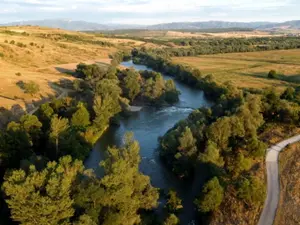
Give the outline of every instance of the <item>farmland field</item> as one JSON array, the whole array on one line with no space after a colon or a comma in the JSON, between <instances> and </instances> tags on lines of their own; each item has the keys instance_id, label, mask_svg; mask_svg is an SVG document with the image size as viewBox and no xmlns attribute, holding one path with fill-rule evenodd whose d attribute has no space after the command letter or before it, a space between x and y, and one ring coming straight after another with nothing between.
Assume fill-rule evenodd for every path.
<instances>
[{"instance_id":1,"label":"farmland field","mask_svg":"<svg viewBox=\"0 0 300 225\"><path fill-rule=\"evenodd\" d=\"M200 69L203 75L212 74L218 82L225 82L229 81L238 87L243 88L255 88L259 89L273 86L280 90L289 85L295 85L295 83L300 82L300 50L280 50L276 51L257 52L243 53L234 53L210 55L206 55L194 57L176 57L172 58L173 62L191 66ZM281 80L267 78L268 72L273 69L277 71Z\"/></svg>"}]
</instances>

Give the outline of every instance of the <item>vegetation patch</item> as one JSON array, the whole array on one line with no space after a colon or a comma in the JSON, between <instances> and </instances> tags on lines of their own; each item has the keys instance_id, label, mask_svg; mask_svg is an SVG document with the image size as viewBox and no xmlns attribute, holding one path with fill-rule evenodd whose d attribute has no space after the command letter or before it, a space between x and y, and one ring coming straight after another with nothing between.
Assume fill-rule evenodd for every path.
<instances>
[{"instance_id":1,"label":"vegetation patch","mask_svg":"<svg viewBox=\"0 0 300 225\"><path fill-rule=\"evenodd\" d=\"M299 161L300 153L300 144L294 144L287 147L280 155L279 166L280 164L280 199L275 221L274 225L289 224L299 224L300 222L299 206L300 202L300 195L299 191L300 187L300 180L299 173L300 165Z\"/></svg>"}]
</instances>

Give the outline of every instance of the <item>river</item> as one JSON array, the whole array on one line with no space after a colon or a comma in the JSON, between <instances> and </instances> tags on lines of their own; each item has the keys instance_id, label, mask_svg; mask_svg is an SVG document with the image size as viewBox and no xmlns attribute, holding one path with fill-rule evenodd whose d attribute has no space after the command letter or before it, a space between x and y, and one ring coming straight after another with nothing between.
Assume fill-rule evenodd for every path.
<instances>
[{"instance_id":1,"label":"river","mask_svg":"<svg viewBox=\"0 0 300 225\"><path fill-rule=\"evenodd\" d=\"M133 115L128 118L122 118L119 127L111 126L104 134L97 143L85 163L86 168L94 169L99 174L103 173L99 167L99 163L103 159L105 151L108 146L120 146L122 143L122 138L127 131L132 131L136 140L140 143L140 154L142 158L140 169L143 174L150 176L152 185L166 190L172 188L176 190L185 204L185 198L189 198L185 195L189 192L187 185L179 182L177 178L166 168L159 158L158 145L158 137L162 136L178 122L188 117L188 116L195 108L208 107L212 104L204 97L204 92L198 89L194 89L174 79L177 89L181 92L180 101L172 106L159 108L151 107L145 107L139 112L133 113ZM131 61L120 63L126 67L132 67L138 70L152 70L152 69L142 65L135 65ZM180 218L183 224L187 224L186 220L190 220L189 216L183 214ZM174 78L163 74L165 80L172 79Z\"/></svg>"}]
</instances>

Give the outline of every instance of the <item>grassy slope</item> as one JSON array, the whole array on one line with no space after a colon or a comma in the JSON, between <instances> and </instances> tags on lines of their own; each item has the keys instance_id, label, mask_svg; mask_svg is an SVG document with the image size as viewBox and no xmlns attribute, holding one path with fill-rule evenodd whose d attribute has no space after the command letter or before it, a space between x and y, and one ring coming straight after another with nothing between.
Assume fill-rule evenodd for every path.
<instances>
[{"instance_id":1,"label":"grassy slope","mask_svg":"<svg viewBox=\"0 0 300 225\"><path fill-rule=\"evenodd\" d=\"M200 69L203 74L213 74L219 82L231 81L235 85L242 88L264 88L273 86L281 90L287 86L291 85L291 83L278 80L271 80L267 78L267 74L271 69L275 69L279 74L283 74L289 77L292 81L296 81L300 82L300 50L282 50L278 51L255 52L247 53L233 53L225 54L207 55L195 57L173 57L174 62L192 66Z\"/></svg>"},{"instance_id":2,"label":"grassy slope","mask_svg":"<svg viewBox=\"0 0 300 225\"><path fill-rule=\"evenodd\" d=\"M10 109L13 105L18 105L22 107L31 103L57 94L57 90L53 89L51 84L62 79L74 79L64 73L75 68L79 62L95 63L94 62L110 63L109 54L116 52L119 44L126 45L139 45L144 43L139 43L129 40L108 40L97 36L74 32L65 31L58 29L53 29L37 27L0 27L0 65L1 69L0 74L1 79L0 86L0 106ZM52 38L41 38L40 34L58 34L78 35L86 39L96 41L111 41L117 47L104 47L100 45L83 43L67 40L63 40L57 41ZM40 85L41 90L38 96L33 97L23 92L16 84L19 81L29 81L32 80ZM15 44L9 44L12 40L26 45L26 47L20 47ZM15 73L21 73L21 76L16 76ZM22 35L23 31L30 35ZM29 44L33 42L34 46Z\"/></svg>"},{"instance_id":3,"label":"grassy slope","mask_svg":"<svg viewBox=\"0 0 300 225\"><path fill-rule=\"evenodd\" d=\"M284 152L280 153L280 185L281 187L280 200L274 225L281 225L285 224L292 225L300 224L300 212L299 208L300 202L300 175L299 177L300 164L299 160L300 156L300 143L289 146Z\"/></svg>"},{"instance_id":4,"label":"grassy slope","mask_svg":"<svg viewBox=\"0 0 300 225\"><path fill-rule=\"evenodd\" d=\"M124 31L120 31L110 32L113 34L125 37L127 36L131 37L150 38L160 40L167 40L179 38L240 38L245 37L243 38L256 37L266 37L273 36L275 35L271 35L269 32L257 31L242 31L214 32L192 31L184 31L176 30L178 31L156 30L122 30Z\"/></svg>"}]
</instances>

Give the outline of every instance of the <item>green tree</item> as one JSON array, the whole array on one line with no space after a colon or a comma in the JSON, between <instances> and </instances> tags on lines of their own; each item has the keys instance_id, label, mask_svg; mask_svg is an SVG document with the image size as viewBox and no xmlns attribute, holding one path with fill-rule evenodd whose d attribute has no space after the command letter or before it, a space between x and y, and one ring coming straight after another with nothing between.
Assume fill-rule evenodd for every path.
<instances>
[{"instance_id":1,"label":"green tree","mask_svg":"<svg viewBox=\"0 0 300 225\"><path fill-rule=\"evenodd\" d=\"M46 104L43 104L39 107L38 114L39 117L43 123L43 125L48 124L50 124L51 118L54 113L54 111L52 107L51 107L49 103L44 103Z\"/></svg>"},{"instance_id":2,"label":"green tree","mask_svg":"<svg viewBox=\"0 0 300 225\"><path fill-rule=\"evenodd\" d=\"M58 156L59 150L59 139L62 133L66 131L69 127L69 123L68 119L64 118L60 118L56 115L54 115L51 120L50 133L50 137L53 141L54 139L56 150L56 156Z\"/></svg>"},{"instance_id":3,"label":"green tree","mask_svg":"<svg viewBox=\"0 0 300 225\"><path fill-rule=\"evenodd\" d=\"M268 74L268 78L273 79L277 78L277 72L274 70L270 70Z\"/></svg>"},{"instance_id":4,"label":"green tree","mask_svg":"<svg viewBox=\"0 0 300 225\"><path fill-rule=\"evenodd\" d=\"M40 90L40 86L36 83L33 81L29 81L28 83L24 83L24 86L23 86L25 93L27 93L31 95L32 96L33 96L39 92Z\"/></svg>"},{"instance_id":5,"label":"green tree","mask_svg":"<svg viewBox=\"0 0 300 225\"><path fill-rule=\"evenodd\" d=\"M156 207L159 195L157 189L152 187L150 182L150 178L140 173L139 168L140 159L139 152L139 145L137 141L133 140L133 135L129 133L125 137L125 146L119 149L115 148L111 148L108 150L109 156L102 164L105 170L105 175L101 181L101 185L104 187L105 191L103 202L108 208L106 212L105 221L103 224L108 225L108 224L121 225L132 225L140 222L140 216L137 211L141 209L150 210Z\"/></svg>"},{"instance_id":6,"label":"green tree","mask_svg":"<svg viewBox=\"0 0 300 225\"><path fill-rule=\"evenodd\" d=\"M92 220L88 215L84 215L80 217L79 220L79 221L74 222L73 225L97 225L97 223Z\"/></svg>"},{"instance_id":7,"label":"green tree","mask_svg":"<svg viewBox=\"0 0 300 225\"><path fill-rule=\"evenodd\" d=\"M209 127L208 134L207 136L215 143L217 144L220 149L222 149L222 150L227 148L229 139L232 134L231 131L231 121L230 117L223 117L219 119Z\"/></svg>"},{"instance_id":8,"label":"green tree","mask_svg":"<svg viewBox=\"0 0 300 225\"><path fill-rule=\"evenodd\" d=\"M139 82L139 80L140 74L133 70L128 70L125 75L126 77L124 78L125 92L127 97L132 101L136 98L136 97L141 91L141 86Z\"/></svg>"},{"instance_id":9,"label":"green tree","mask_svg":"<svg viewBox=\"0 0 300 225\"><path fill-rule=\"evenodd\" d=\"M174 103L179 101L179 96L180 92L176 89L175 82L172 80L167 80L165 83L165 101L169 103Z\"/></svg>"},{"instance_id":10,"label":"green tree","mask_svg":"<svg viewBox=\"0 0 300 225\"><path fill-rule=\"evenodd\" d=\"M205 184L203 189L202 191L202 195L200 198L195 200L195 204L197 205L199 211L204 212L204 213L216 210L219 207L223 200L224 194L224 190L222 186L221 186L217 177L215 177L209 181Z\"/></svg>"},{"instance_id":11,"label":"green tree","mask_svg":"<svg viewBox=\"0 0 300 225\"><path fill-rule=\"evenodd\" d=\"M178 225L180 221L179 220L176 216L177 215L172 214L171 213L165 221L163 225Z\"/></svg>"},{"instance_id":12,"label":"green tree","mask_svg":"<svg viewBox=\"0 0 300 225\"><path fill-rule=\"evenodd\" d=\"M6 196L6 201L11 211L11 218L15 221L25 225L36 225L47 224L51 225L66 224L74 214L73 203L71 196L71 190L75 180L78 175L83 172L84 167L81 161L72 161L71 157L67 156L60 159L58 163L54 162L50 162L44 170L40 171L36 170L35 166L30 166L29 171L19 170L12 171L11 173L6 175L3 185L3 190Z\"/></svg>"},{"instance_id":13,"label":"green tree","mask_svg":"<svg viewBox=\"0 0 300 225\"><path fill-rule=\"evenodd\" d=\"M262 205L265 199L266 193L266 188L263 182L259 180L259 178L251 176L248 180L247 178L242 178L238 185L237 196L241 199L248 205L253 205L257 206Z\"/></svg>"},{"instance_id":14,"label":"green tree","mask_svg":"<svg viewBox=\"0 0 300 225\"><path fill-rule=\"evenodd\" d=\"M116 103L115 99L111 96L108 95L104 97L99 96L95 96L93 108L96 116L94 120L94 123L95 127L99 130L103 130L107 125L112 117L121 111L121 107L119 103L120 102Z\"/></svg>"},{"instance_id":15,"label":"green tree","mask_svg":"<svg viewBox=\"0 0 300 225\"><path fill-rule=\"evenodd\" d=\"M90 80L95 78L98 79L102 79L105 77L106 71L102 68L96 64L89 65L83 64L85 63L81 63L77 65L76 73L78 77L86 80Z\"/></svg>"},{"instance_id":16,"label":"green tree","mask_svg":"<svg viewBox=\"0 0 300 225\"><path fill-rule=\"evenodd\" d=\"M90 115L88 111L84 105L82 104L84 103L78 103L77 107L77 111L72 115L71 122L72 126L83 127L88 127L86 126L90 125Z\"/></svg>"},{"instance_id":17,"label":"green tree","mask_svg":"<svg viewBox=\"0 0 300 225\"><path fill-rule=\"evenodd\" d=\"M37 117L38 116L26 114L20 118L20 122L15 122L13 121L8 124L7 129L9 131L11 131L11 135L13 133L19 133L20 136L22 132L27 135L29 142L30 140L30 145L32 146L37 143L39 139L41 134L41 130L42 124Z\"/></svg>"},{"instance_id":18,"label":"green tree","mask_svg":"<svg viewBox=\"0 0 300 225\"><path fill-rule=\"evenodd\" d=\"M296 92L294 88L290 87L288 87L281 96L281 99L285 99L291 101L295 99L295 96Z\"/></svg>"},{"instance_id":19,"label":"green tree","mask_svg":"<svg viewBox=\"0 0 300 225\"><path fill-rule=\"evenodd\" d=\"M170 212L174 213L183 208L181 199L178 197L176 192L172 190L170 190L168 194L168 198L166 206L169 212Z\"/></svg>"},{"instance_id":20,"label":"green tree","mask_svg":"<svg viewBox=\"0 0 300 225\"><path fill-rule=\"evenodd\" d=\"M253 162L251 158L246 157L244 153L243 152L239 152L236 157L233 156L229 157L227 165L228 170L233 173L234 177L237 177L241 172L245 171L249 171L251 167L253 164Z\"/></svg>"},{"instance_id":21,"label":"green tree","mask_svg":"<svg viewBox=\"0 0 300 225\"><path fill-rule=\"evenodd\" d=\"M204 163L211 163L217 165L215 166L223 167L224 165L224 161L220 154L220 152L217 146L214 142L208 141L207 145L205 149L204 153L200 153L199 156L199 160Z\"/></svg>"},{"instance_id":22,"label":"green tree","mask_svg":"<svg viewBox=\"0 0 300 225\"><path fill-rule=\"evenodd\" d=\"M196 143L196 139L193 136L193 134L190 128L188 127L187 126L182 134L179 138L179 144L178 150L181 152L179 153L189 157L193 156L197 151Z\"/></svg>"}]
</instances>

